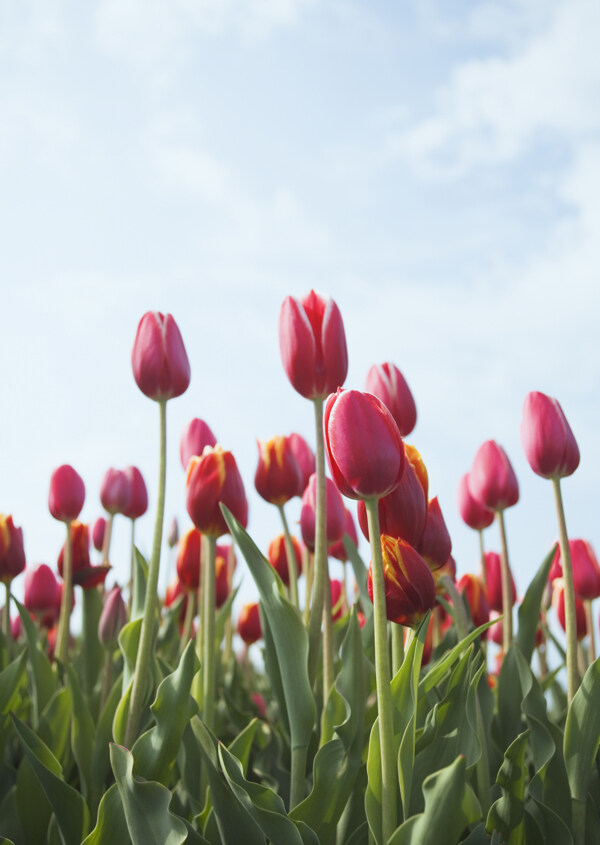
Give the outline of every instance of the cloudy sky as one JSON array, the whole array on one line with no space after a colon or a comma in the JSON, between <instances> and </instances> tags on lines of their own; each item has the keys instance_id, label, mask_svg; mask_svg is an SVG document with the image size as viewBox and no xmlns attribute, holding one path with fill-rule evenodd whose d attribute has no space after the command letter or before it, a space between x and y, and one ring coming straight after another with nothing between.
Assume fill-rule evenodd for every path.
<instances>
[{"instance_id":1,"label":"cloudy sky","mask_svg":"<svg viewBox=\"0 0 600 845\"><path fill-rule=\"evenodd\" d=\"M402 369L415 395L420 419L411 439L423 455L450 528L460 572L476 567L477 541L455 514L455 487L483 439L495 438L508 450L521 484L521 502L506 516L517 587L522 592L556 534L550 485L530 473L518 442L521 408L526 392L536 388L559 398L581 445L582 466L564 485L570 532L600 545L596 472L600 464L600 357L598 353L600 230L599 4L594 0L497 0L447 3L437 0L401 3L342 0L102 0L98 3L10 1L0 5L0 259L2 383L0 508L24 528L28 560L54 563L64 532L46 511L51 469L66 461L76 466L88 488L83 518L92 521L101 511L97 490L105 468L135 463L142 469L155 502L158 408L138 391L131 374L130 351L138 320L147 309L171 312L180 326L193 369L187 394L169 404L168 520L176 514L185 529L184 477L176 452L182 426L194 416L203 417L238 459L250 498L250 531L263 549L279 528L276 511L253 493L257 438L298 430L314 442L311 405L293 392L281 368L276 330L279 308L286 294L301 296L313 288L336 299L344 318L351 361L347 386L362 388L370 364L390 360ZM122 580L127 567L127 526L116 521L113 566ZM153 515L140 520L140 545L150 547ZM299 517L297 501L288 510L292 523ZM489 547L497 547L496 529L490 529ZM255 595L247 575L243 592Z\"/></svg>"}]
</instances>

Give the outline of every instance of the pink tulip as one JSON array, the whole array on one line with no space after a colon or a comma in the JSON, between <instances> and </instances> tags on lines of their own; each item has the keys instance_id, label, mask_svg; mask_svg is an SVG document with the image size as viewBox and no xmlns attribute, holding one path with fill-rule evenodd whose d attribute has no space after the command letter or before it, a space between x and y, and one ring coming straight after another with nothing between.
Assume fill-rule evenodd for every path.
<instances>
[{"instance_id":1,"label":"pink tulip","mask_svg":"<svg viewBox=\"0 0 600 845\"><path fill-rule=\"evenodd\" d=\"M120 588L116 584L109 593L105 596L103 608L100 616L98 628L98 637L101 644L108 649L115 648L117 643L118 636L121 630L127 621L127 609L122 597Z\"/></svg>"},{"instance_id":2,"label":"pink tulip","mask_svg":"<svg viewBox=\"0 0 600 845\"><path fill-rule=\"evenodd\" d=\"M100 497L102 505L107 512L112 515L120 513L127 509L129 499L130 485L126 474L122 471L110 468L106 472L103 478L100 491Z\"/></svg>"},{"instance_id":3,"label":"pink tulip","mask_svg":"<svg viewBox=\"0 0 600 845\"><path fill-rule=\"evenodd\" d=\"M308 443L300 434L292 433L287 439L299 465L302 476L302 494L306 488L310 477L316 471L315 457L314 453Z\"/></svg>"},{"instance_id":4,"label":"pink tulip","mask_svg":"<svg viewBox=\"0 0 600 845\"><path fill-rule=\"evenodd\" d=\"M519 492L518 483L511 464L503 448L493 440L488 440L477 451L468 479L468 489L475 500L485 507L494 511L499 511L516 504L519 498Z\"/></svg>"},{"instance_id":5,"label":"pink tulip","mask_svg":"<svg viewBox=\"0 0 600 845\"><path fill-rule=\"evenodd\" d=\"M558 401L540 392L529 392L524 402L521 429L521 441L527 460L535 473L545 478L559 478L569 476L577 469L580 459L579 449L571 428Z\"/></svg>"},{"instance_id":6,"label":"pink tulip","mask_svg":"<svg viewBox=\"0 0 600 845\"><path fill-rule=\"evenodd\" d=\"M428 503L426 524L422 537L416 548L432 571L439 569L446 564L451 553L452 543L437 497L433 497Z\"/></svg>"},{"instance_id":7,"label":"pink tulip","mask_svg":"<svg viewBox=\"0 0 600 845\"><path fill-rule=\"evenodd\" d=\"M417 416L416 406L410 389L400 370L394 364L388 363L373 365L368 373L365 386L366 391L378 397L390 411L396 422L402 437L407 436L415 428Z\"/></svg>"},{"instance_id":8,"label":"pink tulip","mask_svg":"<svg viewBox=\"0 0 600 845\"><path fill-rule=\"evenodd\" d=\"M50 615L52 619L57 618L60 607L60 597L61 593L59 583L53 571L45 564L41 564L34 568L28 567L25 572L24 593L24 604L28 611L41 619ZM53 620L49 624L53 624Z\"/></svg>"},{"instance_id":9,"label":"pink tulip","mask_svg":"<svg viewBox=\"0 0 600 845\"><path fill-rule=\"evenodd\" d=\"M187 389L190 382L190 365L179 329L171 314L164 315L160 312L147 312L141 319L137 329L131 356L134 378L141 391L150 398L156 401L164 401L182 395Z\"/></svg>"},{"instance_id":10,"label":"pink tulip","mask_svg":"<svg viewBox=\"0 0 600 845\"><path fill-rule=\"evenodd\" d=\"M50 483L48 504L51 515L59 521L70 522L77 519L83 507L85 496L85 486L83 481L71 465L62 465L52 473Z\"/></svg>"},{"instance_id":11,"label":"pink tulip","mask_svg":"<svg viewBox=\"0 0 600 845\"><path fill-rule=\"evenodd\" d=\"M460 515L466 525L473 529L479 531L491 525L494 519L494 512L479 503L471 494L469 487L469 474L467 473L460 479L457 491L457 504Z\"/></svg>"},{"instance_id":12,"label":"pink tulip","mask_svg":"<svg viewBox=\"0 0 600 845\"><path fill-rule=\"evenodd\" d=\"M198 418L194 418L187 424L182 433L180 440L180 459L184 470L186 470L191 457L196 456L201 456L206 446L214 447L217 442L216 438L212 431L206 422Z\"/></svg>"},{"instance_id":13,"label":"pink tulip","mask_svg":"<svg viewBox=\"0 0 600 845\"><path fill-rule=\"evenodd\" d=\"M352 514L345 508L345 515L346 521L344 534L347 534L356 546L358 545L358 537ZM328 551L329 556L334 557L343 562L348 560L342 537L342 539L337 542L330 545Z\"/></svg>"},{"instance_id":14,"label":"pink tulip","mask_svg":"<svg viewBox=\"0 0 600 845\"><path fill-rule=\"evenodd\" d=\"M92 529L92 542L96 550L100 552L103 550L104 540L106 528L106 519L102 517L98 517L94 523Z\"/></svg>"},{"instance_id":15,"label":"pink tulip","mask_svg":"<svg viewBox=\"0 0 600 845\"><path fill-rule=\"evenodd\" d=\"M503 609L502 602L501 560L500 555L493 551L485 552L484 561L485 559L486 583L488 604L491 609L501 613ZM511 591L511 598L510 605L513 606L516 601L516 588L512 573L510 573Z\"/></svg>"},{"instance_id":16,"label":"pink tulip","mask_svg":"<svg viewBox=\"0 0 600 845\"><path fill-rule=\"evenodd\" d=\"M574 588L576 596L581 599L592 600L600 596L600 567L594 551L590 543L581 539L571 539L569 543L569 547L572 567ZM549 575L549 581L563 576L560 546L558 546L554 556Z\"/></svg>"},{"instance_id":17,"label":"pink tulip","mask_svg":"<svg viewBox=\"0 0 600 845\"><path fill-rule=\"evenodd\" d=\"M134 466L129 466L125 468L124 473L128 481L129 487L128 499L126 507L121 511L124 516L133 520L137 519L146 513L148 506L148 495L144 479L142 474L138 468Z\"/></svg>"}]
</instances>

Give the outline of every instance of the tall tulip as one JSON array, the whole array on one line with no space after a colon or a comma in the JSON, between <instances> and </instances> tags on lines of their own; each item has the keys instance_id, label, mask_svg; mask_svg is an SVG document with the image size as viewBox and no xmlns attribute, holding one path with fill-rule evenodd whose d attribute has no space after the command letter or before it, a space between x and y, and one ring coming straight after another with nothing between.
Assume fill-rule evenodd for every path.
<instances>
[{"instance_id":1,"label":"tall tulip","mask_svg":"<svg viewBox=\"0 0 600 845\"><path fill-rule=\"evenodd\" d=\"M365 390L381 399L393 416L403 437L409 435L415 427L417 418L416 406L410 389L404 377L400 371L394 364L386 362L380 365L373 365L368 373L365 385Z\"/></svg>"},{"instance_id":2,"label":"tall tulip","mask_svg":"<svg viewBox=\"0 0 600 845\"><path fill-rule=\"evenodd\" d=\"M129 609L131 609L134 587L135 563L135 521L146 513L148 506L148 497L146 485L142 473L136 466L130 465L123 471L127 479L129 487L127 505L122 511L123 516L131 520L131 543L129 589Z\"/></svg>"},{"instance_id":3,"label":"tall tulip","mask_svg":"<svg viewBox=\"0 0 600 845\"><path fill-rule=\"evenodd\" d=\"M284 533L274 538L269 545L267 554L267 558L272 567L274 568L285 585L289 587L290 579L290 568L288 552L286 546ZM295 562L295 568L298 576L301 572L301 565L302 553L300 544L296 538L292 537L293 558Z\"/></svg>"},{"instance_id":4,"label":"tall tulip","mask_svg":"<svg viewBox=\"0 0 600 845\"><path fill-rule=\"evenodd\" d=\"M382 535L381 543L384 566L385 602L387 619L397 624L413 628L417 626L426 613L434 607L436 598L436 589L432 573L424 559L412 546L400 539ZM373 599L373 564L371 563L368 575L368 595Z\"/></svg>"},{"instance_id":5,"label":"tall tulip","mask_svg":"<svg viewBox=\"0 0 600 845\"><path fill-rule=\"evenodd\" d=\"M125 512L128 504L130 493L130 486L128 478L125 472L109 467L103 478L100 490L100 497L102 505L109 515L106 526L102 551L102 563L107 564L109 557L113 519L116 514Z\"/></svg>"},{"instance_id":6,"label":"tall tulip","mask_svg":"<svg viewBox=\"0 0 600 845\"><path fill-rule=\"evenodd\" d=\"M262 633L259 610L259 604L256 602L246 604L241 608L238 619L238 633L247 646L251 645L262 637Z\"/></svg>"},{"instance_id":7,"label":"tall tulip","mask_svg":"<svg viewBox=\"0 0 600 845\"><path fill-rule=\"evenodd\" d=\"M486 577L484 556L485 552L483 537L483 530L491 525L495 517L495 512L480 504L472 495L469 488L469 474L465 473L461 478L458 485L456 497L457 505L460 515L465 524L478 532L480 556L481 571L484 582Z\"/></svg>"},{"instance_id":8,"label":"tall tulip","mask_svg":"<svg viewBox=\"0 0 600 845\"><path fill-rule=\"evenodd\" d=\"M13 578L25 569L25 558L22 529L15 526L11 515L0 514L0 578L5 584L4 631L6 642L10 642L10 585Z\"/></svg>"},{"instance_id":9,"label":"tall tulip","mask_svg":"<svg viewBox=\"0 0 600 845\"><path fill-rule=\"evenodd\" d=\"M304 492L310 477L316 470L316 466L315 455L306 440L299 434L294 432L288 436L290 447L295 456L301 471L302 480L301 487L302 487L300 495Z\"/></svg>"}]
</instances>

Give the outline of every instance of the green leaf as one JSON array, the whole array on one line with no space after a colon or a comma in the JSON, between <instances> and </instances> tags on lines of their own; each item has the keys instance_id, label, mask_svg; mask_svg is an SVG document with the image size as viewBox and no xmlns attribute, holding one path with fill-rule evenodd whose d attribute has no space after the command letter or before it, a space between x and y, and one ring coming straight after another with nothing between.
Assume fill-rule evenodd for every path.
<instances>
[{"instance_id":1,"label":"green leaf","mask_svg":"<svg viewBox=\"0 0 600 845\"><path fill-rule=\"evenodd\" d=\"M256 731L260 724L258 718L253 718L239 734L234 739L230 744L228 748L232 755L238 759L242 765L242 769L245 775L249 762L250 754Z\"/></svg>"},{"instance_id":2,"label":"green leaf","mask_svg":"<svg viewBox=\"0 0 600 845\"><path fill-rule=\"evenodd\" d=\"M481 817L481 811L476 797L470 786L466 782L466 766L464 757L459 756L451 765L429 776L423 783L425 802L424 812L407 820L395 831L389 841L389 845L440 845L440 843L456 843L464 829Z\"/></svg>"},{"instance_id":3,"label":"green leaf","mask_svg":"<svg viewBox=\"0 0 600 845\"><path fill-rule=\"evenodd\" d=\"M274 643L289 720L291 748L307 747L312 735L316 714L315 702L309 681L307 664L308 650L308 635L299 612L284 596L281 582L274 570L260 552L250 537L225 506L221 505L224 516L234 539L244 556L260 593L262 609L268 621Z\"/></svg>"},{"instance_id":4,"label":"green leaf","mask_svg":"<svg viewBox=\"0 0 600 845\"><path fill-rule=\"evenodd\" d=\"M136 546L134 548L134 579L132 604L130 620L136 620L143 617L146 593L146 589L148 573L148 565L144 557Z\"/></svg>"},{"instance_id":5,"label":"green leaf","mask_svg":"<svg viewBox=\"0 0 600 845\"><path fill-rule=\"evenodd\" d=\"M141 617L130 620L121 630L118 639L119 646L124 658L122 689L123 696L124 695L133 677L141 633L142 621Z\"/></svg>"},{"instance_id":6,"label":"green leaf","mask_svg":"<svg viewBox=\"0 0 600 845\"><path fill-rule=\"evenodd\" d=\"M58 681L46 654L42 650L39 643L39 633L28 611L15 597L14 601L17 606L29 648L29 660L32 676L32 690L33 724L37 727L40 715L47 703L58 687Z\"/></svg>"},{"instance_id":7,"label":"green leaf","mask_svg":"<svg viewBox=\"0 0 600 845\"><path fill-rule=\"evenodd\" d=\"M471 632L450 650L432 666L421 680L419 684L419 697L420 697L431 691L441 680L462 654L481 634L498 621L498 616L496 618L479 627Z\"/></svg>"},{"instance_id":8,"label":"green leaf","mask_svg":"<svg viewBox=\"0 0 600 845\"><path fill-rule=\"evenodd\" d=\"M98 627L103 605L101 594L98 587L83 590L82 631L79 676L83 679L83 683L86 694L90 695L101 673L104 656L104 649L99 641L98 632Z\"/></svg>"},{"instance_id":9,"label":"green leaf","mask_svg":"<svg viewBox=\"0 0 600 845\"><path fill-rule=\"evenodd\" d=\"M529 586L518 611L518 628L516 638L517 645L528 663L530 663L535 646L536 635L539 623L540 608L544 590L548 581L548 576L556 548L556 543L543 561L538 571Z\"/></svg>"},{"instance_id":10,"label":"green leaf","mask_svg":"<svg viewBox=\"0 0 600 845\"><path fill-rule=\"evenodd\" d=\"M498 831L506 845L522 845L525 841L524 802L526 769L525 762L525 754L530 734L529 730L525 730L513 741L505 753L504 760L497 777L497 784L501 787L502 795L491 807L486 822L486 828L488 832Z\"/></svg>"},{"instance_id":11,"label":"green leaf","mask_svg":"<svg viewBox=\"0 0 600 845\"><path fill-rule=\"evenodd\" d=\"M368 569L358 552L357 547L347 533L343 538L343 545L354 573L359 593L359 597L364 614L367 619L373 615L373 605L368 593L367 585L368 575Z\"/></svg>"},{"instance_id":12,"label":"green leaf","mask_svg":"<svg viewBox=\"0 0 600 845\"><path fill-rule=\"evenodd\" d=\"M40 783L27 757L23 755L17 773L15 799L19 822L23 833L22 841L30 845L46 845L48 828L52 815L52 808ZM35 813L31 812L31 807L35 807Z\"/></svg>"},{"instance_id":13,"label":"green leaf","mask_svg":"<svg viewBox=\"0 0 600 845\"><path fill-rule=\"evenodd\" d=\"M172 797L170 791L162 785L155 782L146 781L133 775L133 755L127 749L111 743L110 752L111 762L123 808L128 831L133 845L182 845L187 837L187 829L183 821L169 811L169 807Z\"/></svg>"},{"instance_id":14,"label":"green leaf","mask_svg":"<svg viewBox=\"0 0 600 845\"><path fill-rule=\"evenodd\" d=\"M82 796L64 781L60 764L45 743L25 724L13 716L13 725L19 737L28 760L54 812L65 845L79 845L88 826L88 811Z\"/></svg>"},{"instance_id":15,"label":"green leaf","mask_svg":"<svg viewBox=\"0 0 600 845\"><path fill-rule=\"evenodd\" d=\"M15 783L6 793L0 803L0 828L6 836L6 841L13 841L20 843L24 841L23 830L19 816L17 804L17 786ZM26 760L24 762L28 764Z\"/></svg>"},{"instance_id":16,"label":"green leaf","mask_svg":"<svg viewBox=\"0 0 600 845\"><path fill-rule=\"evenodd\" d=\"M71 746L78 768L82 794L88 801L91 794L92 774L92 761L94 742L94 724L86 701L81 691L78 678L72 667L66 663L65 668L67 675L67 680L73 705L73 717L71 723Z\"/></svg>"},{"instance_id":17,"label":"green leaf","mask_svg":"<svg viewBox=\"0 0 600 845\"><path fill-rule=\"evenodd\" d=\"M103 796L99 804L97 821L93 830L83 841L82 845L116 845L116 843L128 843L130 839L122 803L117 785L113 784Z\"/></svg>"},{"instance_id":18,"label":"green leaf","mask_svg":"<svg viewBox=\"0 0 600 845\"><path fill-rule=\"evenodd\" d=\"M72 704L71 697L68 687L63 687L55 692L42 713L37 733L40 738L64 767L68 762L70 725L72 713Z\"/></svg>"},{"instance_id":19,"label":"green leaf","mask_svg":"<svg viewBox=\"0 0 600 845\"><path fill-rule=\"evenodd\" d=\"M121 697L121 678L119 677L115 682L101 713L96 729L93 747L91 768L93 796L90 802L91 806L96 807L103 792L106 779L111 770L109 751L109 744L113 736L112 728L114 716Z\"/></svg>"},{"instance_id":20,"label":"green leaf","mask_svg":"<svg viewBox=\"0 0 600 845\"><path fill-rule=\"evenodd\" d=\"M26 670L28 654L27 650L23 650L16 659L0 672L0 715L5 715L15 708L19 699L22 686L26 683Z\"/></svg>"},{"instance_id":21,"label":"green leaf","mask_svg":"<svg viewBox=\"0 0 600 845\"><path fill-rule=\"evenodd\" d=\"M564 752L571 794L574 800L586 802L593 765L600 742L600 657L587 670L582 682L573 699L567 715L564 739Z\"/></svg>"}]
</instances>

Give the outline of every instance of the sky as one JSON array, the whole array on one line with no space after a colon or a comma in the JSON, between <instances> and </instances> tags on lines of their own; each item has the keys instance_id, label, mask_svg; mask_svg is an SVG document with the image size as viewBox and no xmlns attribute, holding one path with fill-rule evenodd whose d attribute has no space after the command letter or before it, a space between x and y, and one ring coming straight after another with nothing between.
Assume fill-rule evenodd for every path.
<instances>
[{"instance_id":1,"label":"sky","mask_svg":"<svg viewBox=\"0 0 600 845\"><path fill-rule=\"evenodd\" d=\"M27 560L55 564L64 531L47 510L48 483L53 468L70 462L84 478L88 497L81 518L91 522L102 513L98 489L106 468L137 464L149 486L150 510L137 527L141 550L150 551L156 497L158 410L135 386L129 360L138 319L149 309L172 313L181 330L193 370L190 389L168 405L167 524L176 515L182 531L189 527L177 447L182 427L193 417L202 417L239 462L250 504L249 531L262 549L279 530L278 513L255 494L256 439L299 430L314 444L312 405L293 391L281 367L276 324L282 299L316 290L335 299L344 319L350 363L346 386L362 389L370 365L392 360L404 373L418 405L418 425L409 439L421 452L450 530L459 573L477 569L478 539L457 517L455 487L483 440L494 438L508 451L520 483L522 500L506 516L511 563L521 595L557 534L550 484L532 474L518 440L522 402L531 389L559 398L580 445L582 465L563 485L570 533L600 546L596 477L600 459L600 362L597 327L600 310L600 62L597 49L600 7L595 0L355 2L351 0L99 0L95 3L11 1L0 4L0 269L3 412L0 416L0 508L24 528ZM110 581L126 579L128 525L116 519ZM244 574L241 598L256 598L249 574ZM298 499L287 507L292 524L300 517ZM498 531L489 529L487 546L498 549ZM168 557L164 553L160 584L166 582Z\"/></svg>"}]
</instances>

